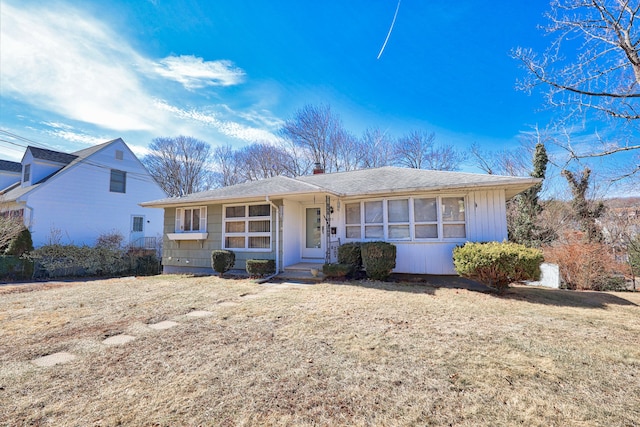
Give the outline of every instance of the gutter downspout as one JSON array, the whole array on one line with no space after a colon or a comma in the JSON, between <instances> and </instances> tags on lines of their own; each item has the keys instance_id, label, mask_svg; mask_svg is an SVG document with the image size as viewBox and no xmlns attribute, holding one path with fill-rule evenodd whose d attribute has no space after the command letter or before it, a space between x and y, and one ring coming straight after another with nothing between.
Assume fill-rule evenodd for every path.
<instances>
[{"instance_id":1,"label":"gutter downspout","mask_svg":"<svg viewBox=\"0 0 640 427\"><path fill-rule=\"evenodd\" d=\"M275 209L276 215L276 246L275 244L276 252L275 257L276 269L276 276L280 271L280 267L279 242L280 232L279 234L280 222L280 216L279 211L280 213L279 207L272 202L267 194L266 201Z\"/></svg>"}]
</instances>

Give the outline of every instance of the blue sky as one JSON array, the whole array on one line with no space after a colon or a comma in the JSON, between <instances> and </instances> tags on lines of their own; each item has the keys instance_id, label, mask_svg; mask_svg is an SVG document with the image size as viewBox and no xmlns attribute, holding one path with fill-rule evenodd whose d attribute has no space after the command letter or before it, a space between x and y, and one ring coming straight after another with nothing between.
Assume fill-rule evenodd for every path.
<instances>
[{"instance_id":1,"label":"blue sky","mask_svg":"<svg viewBox=\"0 0 640 427\"><path fill-rule=\"evenodd\" d=\"M545 1L503 2L497 7L480 1L404 0L400 5L395 25L381 57L377 59L398 4L395 0L341 1L203 1L125 0L69 2L1 0L0 9L0 129L61 151L73 151L120 136L141 156L154 137L192 135L213 145L228 144L238 147L257 141L277 141L277 128L305 103L329 103L350 131L359 134L368 127L380 127L397 136L417 128L436 132L436 141L465 149L476 142L489 151L517 146L519 134L537 124L544 128L552 113L543 109L543 96L515 91L515 83L525 74L508 54L517 45L542 49L547 41L536 26L544 23ZM16 161L22 156L24 141L1 134L0 157Z\"/></svg>"}]
</instances>

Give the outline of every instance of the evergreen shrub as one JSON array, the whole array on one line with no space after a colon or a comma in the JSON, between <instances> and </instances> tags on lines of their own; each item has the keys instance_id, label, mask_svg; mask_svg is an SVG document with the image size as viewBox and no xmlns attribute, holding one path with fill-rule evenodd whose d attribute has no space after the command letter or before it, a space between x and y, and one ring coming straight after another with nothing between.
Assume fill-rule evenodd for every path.
<instances>
[{"instance_id":1,"label":"evergreen shrub","mask_svg":"<svg viewBox=\"0 0 640 427\"><path fill-rule=\"evenodd\" d=\"M248 274L252 277L262 277L268 275L275 274L276 268L274 259L264 260L266 259L250 259L246 261L246 270Z\"/></svg>"},{"instance_id":2,"label":"evergreen shrub","mask_svg":"<svg viewBox=\"0 0 640 427\"><path fill-rule=\"evenodd\" d=\"M213 250L211 254L211 258L212 266L213 270L222 275L233 267L235 263L235 252L228 250Z\"/></svg>"},{"instance_id":3,"label":"evergreen shrub","mask_svg":"<svg viewBox=\"0 0 640 427\"><path fill-rule=\"evenodd\" d=\"M352 274L362 270L361 242L354 242L350 243L346 243L338 247L338 264L347 264L351 266L351 270L348 274Z\"/></svg>"},{"instance_id":4,"label":"evergreen shrub","mask_svg":"<svg viewBox=\"0 0 640 427\"><path fill-rule=\"evenodd\" d=\"M534 280L540 280L540 265L544 259L542 251L519 244L504 242L491 242L483 243L469 242L453 249L453 260L456 271L461 276L469 278L494 288L501 292L508 288L509 284L517 281Z\"/></svg>"},{"instance_id":5,"label":"evergreen shrub","mask_svg":"<svg viewBox=\"0 0 640 427\"><path fill-rule=\"evenodd\" d=\"M375 280L386 280L389 276L396 265L396 247L389 243L380 241L378 242L366 242L361 245L361 249L362 263L368 278Z\"/></svg>"},{"instance_id":6,"label":"evergreen shrub","mask_svg":"<svg viewBox=\"0 0 640 427\"><path fill-rule=\"evenodd\" d=\"M353 265L345 263L331 263L329 264L324 264L322 270L323 274L326 278L333 279L342 279L352 273L353 269Z\"/></svg>"}]
</instances>

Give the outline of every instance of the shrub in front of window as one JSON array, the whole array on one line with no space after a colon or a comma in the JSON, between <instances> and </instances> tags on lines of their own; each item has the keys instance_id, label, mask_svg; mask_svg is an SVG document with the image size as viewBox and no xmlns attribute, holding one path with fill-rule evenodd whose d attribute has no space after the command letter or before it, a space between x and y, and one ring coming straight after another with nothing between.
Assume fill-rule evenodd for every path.
<instances>
[{"instance_id":1,"label":"shrub in front of window","mask_svg":"<svg viewBox=\"0 0 640 427\"><path fill-rule=\"evenodd\" d=\"M508 287L510 283L528 280L540 280L540 266L544 259L541 250L526 247L520 244L504 242L495 242L481 243L469 242L462 246L456 247L453 251L453 260L456 271L461 276L469 278L494 288L503 293Z\"/></svg>"},{"instance_id":2,"label":"shrub in front of window","mask_svg":"<svg viewBox=\"0 0 640 427\"><path fill-rule=\"evenodd\" d=\"M270 275L275 274L276 267L273 259L266 260L262 259L250 259L246 261L246 270L248 274L252 277L262 277L266 275Z\"/></svg>"},{"instance_id":3,"label":"shrub in front of window","mask_svg":"<svg viewBox=\"0 0 640 427\"><path fill-rule=\"evenodd\" d=\"M354 274L362 269L361 242L353 242L351 243L346 243L338 247L338 264L346 264L351 266L351 270L348 274Z\"/></svg>"},{"instance_id":4,"label":"shrub in front of window","mask_svg":"<svg viewBox=\"0 0 640 427\"><path fill-rule=\"evenodd\" d=\"M361 249L362 262L367 275L370 279L377 280L386 280L389 276L396 265L396 247L388 242L367 242L362 244Z\"/></svg>"},{"instance_id":5,"label":"shrub in front of window","mask_svg":"<svg viewBox=\"0 0 640 427\"><path fill-rule=\"evenodd\" d=\"M353 269L353 265L345 263L333 263L329 264L323 264L323 274L326 278L333 279L344 279L348 275L352 273Z\"/></svg>"},{"instance_id":6,"label":"shrub in front of window","mask_svg":"<svg viewBox=\"0 0 640 427\"><path fill-rule=\"evenodd\" d=\"M227 250L213 250L211 255L211 259L212 265L213 270L222 275L233 267L235 263L235 253L231 251Z\"/></svg>"}]
</instances>

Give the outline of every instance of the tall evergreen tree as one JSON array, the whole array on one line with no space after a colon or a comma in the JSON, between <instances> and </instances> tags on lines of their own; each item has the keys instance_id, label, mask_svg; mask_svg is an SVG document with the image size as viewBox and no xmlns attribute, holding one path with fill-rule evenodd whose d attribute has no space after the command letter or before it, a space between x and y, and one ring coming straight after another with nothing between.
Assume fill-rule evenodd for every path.
<instances>
[{"instance_id":1,"label":"tall evergreen tree","mask_svg":"<svg viewBox=\"0 0 640 427\"><path fill-rule=\"evenodd\" d=\"M542 181L517 196L513 203L515 210L509 225L509 240L529 246L538 247L543 243L554 238L554 233L542 226L538 222L538 218L542 210L539 200L539 194L542 189ZM533 170L530 175L534 178L540 178L544 180L549 159L544 144L540 142L536 144L533 160Z\"/></svg>"}]
</instances>

